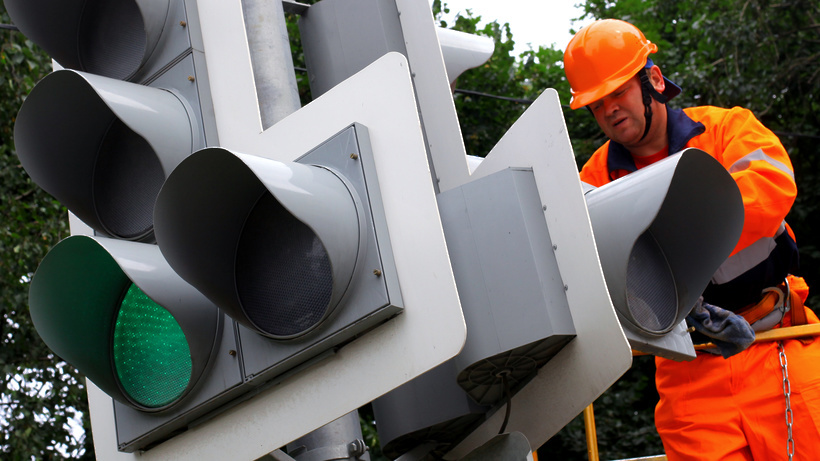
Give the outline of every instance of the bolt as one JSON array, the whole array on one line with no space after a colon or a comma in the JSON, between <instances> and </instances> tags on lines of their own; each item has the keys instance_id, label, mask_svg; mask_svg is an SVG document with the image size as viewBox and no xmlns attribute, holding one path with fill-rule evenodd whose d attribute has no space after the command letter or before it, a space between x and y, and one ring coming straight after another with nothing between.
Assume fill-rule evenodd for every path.
<instances>
[{"instance_id":1,"label":"bolt","mask_svg":"<svg viewBox=\"0 0 820 461\"><path fill-rule=\"evenodd\" d=\"M366 453L369 449L365 443L360 439L356 439L347 445L349 455L353 457L358 458Z\"/></svg>"},{"instance_id":2,"label":"bolt","mask_svg":"<svg viewBox=\"0 0 820 461\"><path fill-rule=\"evenodd\" d=\"M234 350L229 350L229 355L233 357L237 355L237 352Z\"/></svg>"},{"instance_id":3,"label":"bolt","mask_svg":"<svg viewBox=\"0 0 820 461\"><path fill-rule=\"evenodd\" d=\"M183 20L179 22L179 24L181 27L185 27L187 26L187 22Z\"/></svg>"},{"instance_id":4,"label":"bolt","mask_svg":"<svg viewBox=\"0 0 820 461\"><path fill-rule=\"evenodd\" d=\"M188 79L190 82L194 82L195 81L195 77L190 75L189 74Z\"/></svg>"},{"instance_id":5,"label":"bolt","mask_svg":"<svg viewBox=\"0 0 820 461\"><path fill-rule=\"evenodd\" d=\"M355 160L358 159L358 154L354 152L350 154L350 158Z\"/></svg>"},{"instance_id":6,"label":"bolt","mask_svg":"<svg viewBox=\"0 0 820 461\"><path fill-rule=\"evenodd\" d=\"M383 274L382 273L379 269L375 269L374 271L373 269L373 274L378 277L379 277Z\"/></svg>"}]
</instances>

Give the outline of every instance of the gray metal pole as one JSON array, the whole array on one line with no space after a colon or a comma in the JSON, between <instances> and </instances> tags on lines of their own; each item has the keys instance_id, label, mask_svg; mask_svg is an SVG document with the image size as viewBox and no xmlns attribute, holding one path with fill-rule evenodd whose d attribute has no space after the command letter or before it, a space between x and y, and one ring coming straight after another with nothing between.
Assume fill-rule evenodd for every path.
<instances>
[{"instance_id":1,"label":"gray metal pole","mask_svg":"<svg viewBox=\"0 0 820 461\"><path fill-rule=\"evenodd\" d=\"M301 107L291 55L290 46L282 2L278 0L242 0L245 23L263 129L266 129Z\"/></svg>"}]
</instances>

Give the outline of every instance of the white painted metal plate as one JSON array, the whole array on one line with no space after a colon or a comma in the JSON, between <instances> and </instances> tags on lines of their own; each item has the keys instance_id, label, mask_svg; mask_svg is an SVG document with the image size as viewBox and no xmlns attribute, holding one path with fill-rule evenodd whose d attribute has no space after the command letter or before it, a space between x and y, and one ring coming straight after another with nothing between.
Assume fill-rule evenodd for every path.
<instances>
[{"instance_id":1,"label":"white painted metal plate","mask_svg":"<svg viewBox=\"0 0 820 461\"><path fill-rule=\"evenodd\" d=\"M444 191L457 186L468 180L469 174L463 140L439 41L431 8L427 0L395 0L405 40L405 45L413 76L413 80L420 109L426 129L427 145L440 190Z\"/></svg>"}]
</instances>

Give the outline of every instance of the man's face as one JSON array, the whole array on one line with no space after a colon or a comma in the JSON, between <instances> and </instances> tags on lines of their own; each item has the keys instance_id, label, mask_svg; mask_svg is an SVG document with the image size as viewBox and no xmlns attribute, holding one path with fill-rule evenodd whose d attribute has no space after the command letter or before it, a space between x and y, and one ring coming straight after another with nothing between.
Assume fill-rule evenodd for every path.
<instances>
[{"instance_id":1,"label":"man's face","mask_svg":"<svg viewBox=\"0 0 820 461\"><path fill-rule=\"evenodd\" d=\"M645 127L644 107L639 79L636 75L610 94L603 98L590 104L590 108L597 122L604 133L612 140L623 145L628 148L637 145L643 135Z\"/></svg>"}]
</instances>

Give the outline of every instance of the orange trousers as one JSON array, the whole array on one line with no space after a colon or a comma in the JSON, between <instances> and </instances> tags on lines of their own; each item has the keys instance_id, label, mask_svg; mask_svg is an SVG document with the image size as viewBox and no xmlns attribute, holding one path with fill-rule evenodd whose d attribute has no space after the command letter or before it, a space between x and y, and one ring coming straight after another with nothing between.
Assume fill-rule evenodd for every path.
<instances>
[{"instance_id":1,"label":"orange trousers","mask_svg":"<svg viewBox=\"0 0 820 461\"><path fill-rule=\"evenodd\" d=\"M699 353L695 361L679 362L657 358L656 384L660 397L655 413L655 421L669 461L734 461L787 459L788 439L783 378L777 342L761 342L728 359L708 353ZM820 461L820 336L806 340L784 340L791 391L790 402L793 415L794 460ZM820 323L811 310L806 309L810 323Z\"/></svg>"}]
</instances>

